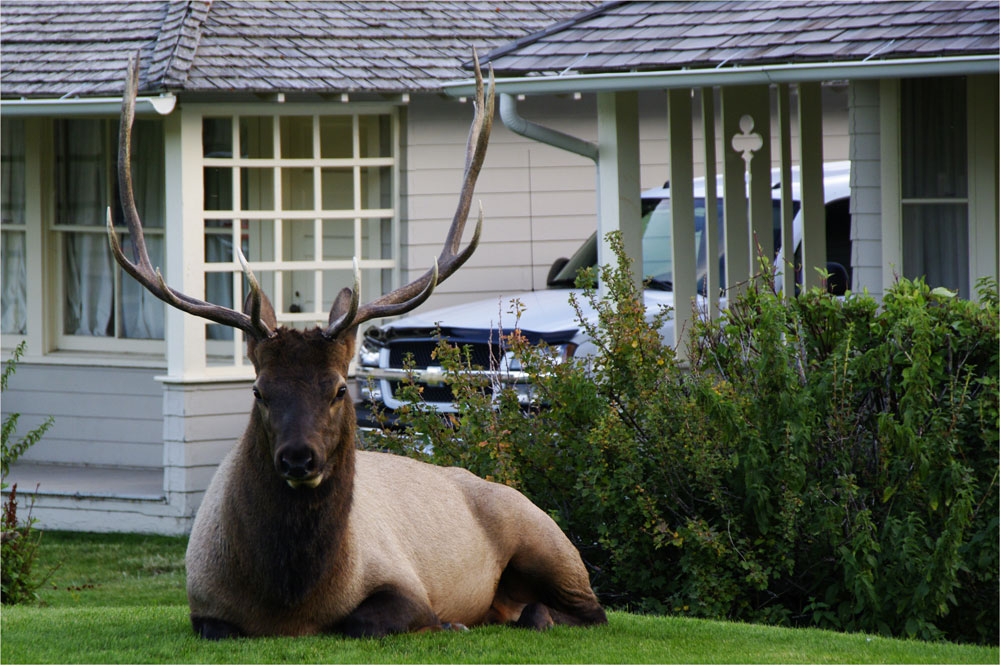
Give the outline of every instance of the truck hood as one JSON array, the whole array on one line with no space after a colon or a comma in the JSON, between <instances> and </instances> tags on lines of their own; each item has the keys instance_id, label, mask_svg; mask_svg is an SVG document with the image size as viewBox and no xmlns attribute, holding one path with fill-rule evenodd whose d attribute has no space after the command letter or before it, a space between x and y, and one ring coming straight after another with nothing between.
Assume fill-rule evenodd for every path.
<instances>
[{"instance_id":1,"label":"truck hood","mask_svg":"<svg viewBox=\"0 0 1000 665\"><path fill-rule=\"evenodd\" d=\"M578 337L579 322L575 311L569 302L570 293L575 293L583 314L588 320L596 319L596 315L581 291L576 289L548 289L537 291L512 294L411 314L381 326L384 332L401 332L405 330L441 328L475 330L487 330L499 328L512 331L515 327L523 331L544 334L566 331L568 340ZM651 289L645 291L645 305L651 315L663 305L673 306L673 293ZM515 311L515 305L519 301L521 312L519 319Z\"/></svg>"}]
</instances>

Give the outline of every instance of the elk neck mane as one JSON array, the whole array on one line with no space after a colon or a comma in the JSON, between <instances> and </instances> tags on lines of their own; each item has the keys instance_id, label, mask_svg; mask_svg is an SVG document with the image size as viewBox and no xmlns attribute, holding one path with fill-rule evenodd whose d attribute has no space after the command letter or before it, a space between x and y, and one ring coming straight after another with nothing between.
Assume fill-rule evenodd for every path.
<instances>
[{"instance_id":1,"label":"elk neck mane","mask_svg":"<svg viewBox=\"0 0 1000 665\"><path fill-rule=\"evenodd\" d=\"M337 434L343 439L332 452L326 477L318 487L306 491L293 489L275 472L269 451L268 433L255 406L241 444L244 448L230 480L232 491L226 502L232 544L240 543L246 554L244 571L250 584L277 607L292 607L299 603L323 580L335 573L345 563L346 531L353 498L355 457L355 427L353 411L348 416L350 423ZM315 357L316 349L336 344L325 339L320 329L302 330L277 328L266 351L276 355L269 360L301 364L304 358Z\"/></svg>"}]
</instances>

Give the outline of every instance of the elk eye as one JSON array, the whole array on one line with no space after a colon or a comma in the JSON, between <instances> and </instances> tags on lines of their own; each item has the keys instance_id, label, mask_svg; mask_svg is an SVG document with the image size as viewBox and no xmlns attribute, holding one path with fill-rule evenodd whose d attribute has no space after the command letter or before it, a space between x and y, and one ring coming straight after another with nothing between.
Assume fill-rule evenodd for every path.
<instances>
[{"instance_id":1,"label":"elk eye","mask_svg":"<svg viewBox=\"0 0 1000 665\"><path fill-rule=\"evenodd\" d=\"M343 398L347 391L347 386L340 386L336 392L333 401L336 402Z\"/></svg>"},{"instance_id":2,"label":"elk eye","mask_svg":"<svg viewBox=\"0 0 1000 665\"><path fill-rule=\"evenodd\" d=\"M255 399L259 401L262 400L262 396L259 390L255 385L252 389L252 392Z\"/></svg>"}]
</instances>

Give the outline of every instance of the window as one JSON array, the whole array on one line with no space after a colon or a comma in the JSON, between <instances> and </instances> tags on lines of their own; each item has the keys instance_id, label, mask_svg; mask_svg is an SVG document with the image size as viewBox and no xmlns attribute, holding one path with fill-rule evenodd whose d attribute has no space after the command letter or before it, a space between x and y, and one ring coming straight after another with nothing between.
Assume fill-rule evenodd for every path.
<instances>
[{"instance_id":1,"label":"window","mask_svg":"<svg viewBox=\"0 0 1000 665\"><path fill-rule=\"evenodd\" d=\"M2 333L24 335L27 327L26 276L25 170L25 147L24 124L22 120L3 118L0 127L0 223L2 227L0 245L0 277L2 290Z\"/></svg>"},{"instance_id":2,"label":"window","mask_svg":"<svg viewBox=\"0 0 1000 665\"><path fill-rule=\"evenodd\" d=\"M943 286L956 291L963 297L969 297L968 165L966 79L959 77L902 80L900 90L901 215L902 229L902 272L907 279L925 276L930 287Z\"/></svg>"},{"instance_id":3,"label":"window","mask_svg":"<svg viewBox=\"0 0 1000 665\"><path fill-rule=\"evenodd\" d=\"M283 325L310 326L325 320L338 290L353 283L352 262L356 255L362 272L362 299L372 299L391 287L393 278L396 208L395 112L348 111L341 114L298 113L239 115L204 115L202 122L205 300L240 309L245 294L234 248L241 247ZM228 344L210 343L209 352L220 363L241 362L240 342L232 329L208 323L205 332L208 340L234 340Z\"/></svg>"}]
</instances>

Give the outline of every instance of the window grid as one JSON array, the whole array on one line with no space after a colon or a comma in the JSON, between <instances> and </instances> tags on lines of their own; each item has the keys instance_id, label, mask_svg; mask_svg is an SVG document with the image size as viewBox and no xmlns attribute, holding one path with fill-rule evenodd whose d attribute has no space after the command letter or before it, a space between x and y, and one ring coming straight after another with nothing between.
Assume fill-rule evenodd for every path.
<instances>
[{"instance_id":1,"label":"window grid","mask_svg":"<svg viewBox=\"0 0 1000 665\"><path fill-rule=\"evenodd\" d=\"M324 275L334 271L349 275L354 266L352 258L323 258L333 253L338 239L324 236L325 222L350 221L352 231L351 254L357 258L362 274L362 291L380 294L385 271L397 271L396 244L398 221L398 120L395 109L360 109L350 113L351 157L323 158L322 118L338 114L293 112L220 115L206 113L203 117L230 121L231 156L202 156L202 168L230 169L231 177L231 209L202 209L203 222L230 221L228 228L204 225L205 237L229 235L232 253L228 261L202 263L205 275L231 273L234 307L242 307L243 277L235 251L238 246L248 253L248 263L272 301L279 324L296 325L324 322L329 314L323 306L346 284L324 284ZM309 117L311 158L282 156L282 117ZM254 158L241 144L241 121L244 117L271 118L271 157ZM246 168L270 172L271 206L244 204L250 193L242 191L243 185L254 186L244 174ZM350 170L352 205L348 206L324 200L328 192L337 188L335 183L324 185L324 169ZM389 121L372 134L375 141L388 141L390 157L383 148L378 156L362 157L361 116L382 118ZM236 366L244 364L242 335L234 335L231 343L208 341L209 355L229 356ZM302 187L304 179L296 182L294 169L311 170L311 209L302 209L287 187ZM312 288L303 299L311 304L294 312L289 297L294 301L304 278ZM381 244L370 259L364 256L365 232L381 235ZM367 186L370 201L364 199L363 177L373 180ZM379 204L389 203L391 207L370 207L376 197ZM389 228L382 224L375 220L392 220ZM255 234L248 228L256 221L258 228ZM301 275L312 271L311 280Z\"/></svg>"}]
</instances>

